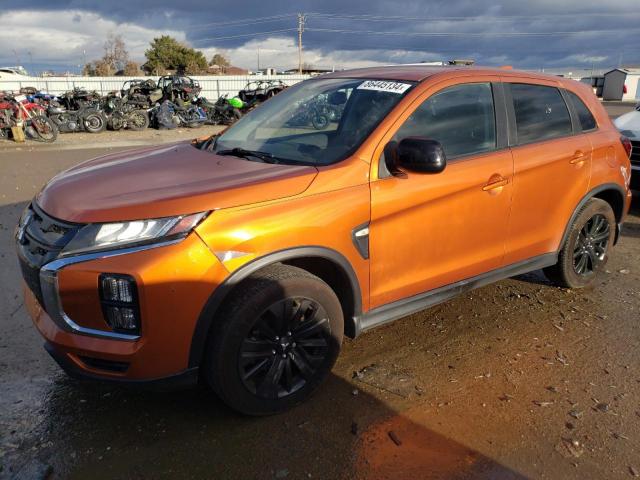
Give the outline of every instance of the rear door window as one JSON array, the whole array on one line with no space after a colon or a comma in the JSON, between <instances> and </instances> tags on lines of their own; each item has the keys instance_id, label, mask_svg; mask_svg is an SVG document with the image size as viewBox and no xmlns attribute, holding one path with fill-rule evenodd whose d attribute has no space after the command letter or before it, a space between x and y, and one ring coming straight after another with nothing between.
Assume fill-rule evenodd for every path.
<instances>
[{"instance_id":1,"label":"rear door window","mask_svg":"<svg viewBox=\"0 0 640 480\"><path fill-rule=\"evenodd\" d=\"M557 88L548 86L527 84L514 84L510 86L515 112L518 144L523 144L552 139L572 134L572 125L569 111L561 94Z\"/></svg>"},{"instance_id":2,"label":"rear door window","mask_svg":"<svg viewBox=\"0 0 640 480\"><path fill-rule=\"evenodd\" d=\"M595 120L592 114L589 109L581 99L574 92L567 91L567 93L578 117L581 127L582 131L587 131L595 129L597 125Z\"/></svg>"}]
</instances>

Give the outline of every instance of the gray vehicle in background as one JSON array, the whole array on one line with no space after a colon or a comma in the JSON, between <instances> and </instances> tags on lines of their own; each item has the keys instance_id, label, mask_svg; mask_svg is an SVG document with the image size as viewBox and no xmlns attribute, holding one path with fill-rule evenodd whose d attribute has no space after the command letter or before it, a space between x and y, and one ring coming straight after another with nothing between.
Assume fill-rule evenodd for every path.
<instances>
[{"instance_id":1,"label":"gray vehicle in background","mask_svg":"<svg viewBox=\"0 0 640 480\"><path fill-rule=\"evenodd\" d=\"M634 190L640 190L640 102L635 106L634 110L623 115L613 121L618 130L630 140L632 145L632 150L630 158L632 171L631 182L631 188Z\"/></svg>"}]
</instances>

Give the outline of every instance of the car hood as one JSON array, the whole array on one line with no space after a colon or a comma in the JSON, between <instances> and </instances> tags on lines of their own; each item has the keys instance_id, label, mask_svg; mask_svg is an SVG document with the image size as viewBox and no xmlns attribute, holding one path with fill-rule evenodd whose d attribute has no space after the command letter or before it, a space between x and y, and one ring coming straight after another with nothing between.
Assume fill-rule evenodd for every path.
<instances>
[{"instance_id":1,"label":"car hood","mask_svg":"<svg viewBox=\"0 0 640 480\"><path fill-rule=\"evenodd\" d=\"M624 135L633 140L640 140L640 111L635 110L622 115L614 120L614 123L618 130Z\"/></svg>"},{"instance_id":2,"label":"car hood","mask_svg":"<svg viewBox=\"0 0 640 480\"><path fill-rule=\"evenodd\" d=\"M230 156L221 156L194 148L189 142L166 146L152 147L106 155L78 165L54 177L37 196L36 202L49 215L65 221L82 223L118 221L179 215L243 205L293 196L305 191L318 173L312 166L266 164Z\"/></svg>"}]
</instances>

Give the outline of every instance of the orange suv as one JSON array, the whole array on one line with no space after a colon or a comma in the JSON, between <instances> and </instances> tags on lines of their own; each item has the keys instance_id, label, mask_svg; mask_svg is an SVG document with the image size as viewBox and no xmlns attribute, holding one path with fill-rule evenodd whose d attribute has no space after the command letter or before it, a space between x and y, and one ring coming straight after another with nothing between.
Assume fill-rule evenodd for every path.
<instances>
[{"instance_id":1,"label":"orange suv","mask_svg":"<svg viewBox=\"0 0 640 480\"><path fill-rule=\"evenodd\" d=\"M28 308L49 352L69 375L134 384L177 385L203 380L230 406L249 415L279 412L305 399L332 369L343 340L494 281L540 268L558 285L576 289L590 284L604 265L630 205L630 142L619 134L589 88L579 82L525 72L483 68L436 68L421 66L394 66L338 72L302 82L267 101L220 135L205 140L139 149L92 159L56 176L40 191L21 217L16 237Z\"/></svg>"}]
</instances>

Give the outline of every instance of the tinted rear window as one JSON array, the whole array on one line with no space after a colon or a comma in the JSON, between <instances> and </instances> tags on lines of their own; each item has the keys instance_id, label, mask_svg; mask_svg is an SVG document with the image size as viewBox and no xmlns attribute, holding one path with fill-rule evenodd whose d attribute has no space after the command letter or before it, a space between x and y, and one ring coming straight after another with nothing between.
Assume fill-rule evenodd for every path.
<instances>
[{"instance_id":1,"label":"tinted rear window","mask_svg":"<svg viewBox=\"0 0 640 480\"><path fill-rule=\"evenodd\" d=\"M595 120L592 114L588 108L585 104L575 93L571 92L567 92L575 110L578 116L582 131L586 131L590 130L595 129L597 125Z\"/></svg>"},{"instance_id":2,"label":"tinted rear window","mask_svg":"<svg viewBox=\"0 0 640 480\"><path fill-rule=\"evenodd\" d=\"M526 84L511 84L511 89L515 111L518 143L522 144L551 139L572 134L571 117L560 91L554 87Z\"/></svg>"}]
</instances>

